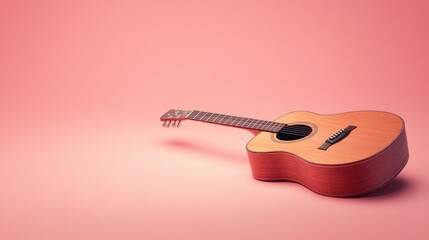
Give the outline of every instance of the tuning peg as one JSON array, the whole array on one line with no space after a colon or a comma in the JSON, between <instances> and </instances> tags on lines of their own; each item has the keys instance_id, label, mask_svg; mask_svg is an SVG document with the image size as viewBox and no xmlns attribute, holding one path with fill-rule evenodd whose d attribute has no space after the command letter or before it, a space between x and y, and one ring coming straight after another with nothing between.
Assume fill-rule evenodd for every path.
<instances>
[{"instance_id":1,"label":"tuning peg","mask_svg":"<svg viewBox=\"0 0 429 240\"><path fill-rule=\"evenodd\" d=\"M164 127L166 127L167 121L164 121L162 125Z\"/></svg>"},{"instance_id":2,"label":"tuning peg","mask_svg":"<svg viewBox=\"0 0 429 240\"><path fill-rule=\"evenodd\" d=\"M176 126L176 122L175 120L172 124L172 127L175 128Z\"/></svg>"},{"instance_id":3,"label":"tuning peg","mask_svg":"<svg viewBox=\"0 0 429 240\"><path fill-rule=\"evenodd\" d=\"M180 126L181 121L178 121L177 125L176 125L178 129Z\"/></svg>"},{"instance_id":4,"label":"tuning peg","mask_svg":"<svg viewBox=\"0 0 429 240\"><path fill-rule=\"evenodd\" d=\"M167 128L169 128L171 124L171 121L168 121Z\"/></svg>"}]
</instances>

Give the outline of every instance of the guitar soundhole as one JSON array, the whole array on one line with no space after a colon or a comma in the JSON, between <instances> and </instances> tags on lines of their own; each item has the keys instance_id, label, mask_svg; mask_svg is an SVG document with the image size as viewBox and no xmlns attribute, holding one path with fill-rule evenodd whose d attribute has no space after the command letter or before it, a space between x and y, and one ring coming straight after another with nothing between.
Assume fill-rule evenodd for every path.
<instances>
[{"instance_id":1,"label":"guitar soundhole","mask_svg":"<svg viewBox=\"0 0 429 240\"><path fill-rule=\"evenodd\" d=\"M309 126L301 124L296 124L298 125L288 125L282 128L276 135L276 136L279 140L290 141L301 139L306 137L312 133L312 128Z\"/></svg>"}]
</instances>

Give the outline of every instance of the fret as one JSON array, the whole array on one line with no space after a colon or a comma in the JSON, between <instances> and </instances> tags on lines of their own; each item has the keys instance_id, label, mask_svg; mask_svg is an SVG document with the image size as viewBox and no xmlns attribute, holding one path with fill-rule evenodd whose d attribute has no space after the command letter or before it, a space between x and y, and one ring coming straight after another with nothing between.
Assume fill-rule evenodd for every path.
<instances>
[{"instance_id":1,"label":"fret","mask_svg":"<svg viewBox=\"0 0 429 240\"><path fill-rule=\"evenodd\" d=\"M220 123L222 124L222 120L227 116L223 114L219 115L222 116L224 116L217 122Z\"/></svg>"},{"instance_id":2,"label":"fret","mask_svg":"<svg viewBox=\"0 0 429 240\"><path fill-rule=\"evenodd\" d=\"M258 127L259 130L264 130L265 122L266 121L261 120L261 123Z\"/></svg>"},{"instance_id":3,"label":"fret","mask_svg":"<svg viewBox=\"0 0 429 240\"><path fill-rule=\"evenodd\" d=\"M238 117L232 116L230 116L228 120L225 122L229 125L233 125L232 124L236 119Z\"/></svg>"},{"instance_id":4,"label":"fret","mask_svg":"<svg viewBox=\"0 0 429 240\"><path fill-rule=\"evenodd\" d=\"M273 131L275 132L281 129L283 124L274 122L272 130ZM279 126L281 126L280 129L279 128L278 130Z\"/></svg>"},{"instance_id":5,"label":"fret","mask_svg":"<svg viewBox=\"0 0 429 240\"><path fill-rule=\"evenodd\" d=\"M259 122L255 125L255 129L259 129L259 128L263 121L261 120L256 121Z\"/></svg>"},{"instance_id":6,"label":"fret","mask_svg":"<svg viewBox=\"0 0 429 240\"><path fill-rule=\"evenodd\" d=\"M261 127L262 130L268 130L268 128L269 122L265 121L263 121L263 123Z\"/></svg>"},{"instance_id":7,"label":"fret","mask_svg":"<svg viewBox=\"0 0 429 240\"><path fill-rule=\"evenodd\" d=\"M209 117L213 114L209 112L208 113L204 115L203 119L204 121L208 121Z\"/></svg>"},{"instance_id":8,"label":"fret","mask_svg":"<svg viewBox=\"0 0 429 240\"><path fill-rule=\"evenodd\" d=\"M223 117L219 119L218 123L223 124L225 123L222 121L226 121L225 120L226 115L222 114L220 115L223 116Z\"/></svg>"},{"instance_id":9,"label":"fret","mask_svg":"<svg viewBox=\"0 0 429 240\"><path fill-rule=\"evenodd\" d=\"M274 123L272 129L270 130L275 131L277 130L275 129L277 129L279 124L278 123Z\"/></svg>"},{"instance_id":10,"label":"fret","mask_svg":"<svg viewBox=\"0 0 429 240\"><path fill-rule=\"evenodd\" d=\"M240 121L239 120L237 124L235 124L235 126L239 126L240 122L243 121L245 119L242 117L237 117L240 118Z\"/></svg>"},{"instance_id":11,"label":"fret","mask_svg":"<svg viewBox=\"0 0 429 240\"><path fill-rule=\"evenodd\" d=\"M199 120L202 120L204 117L208 112L201 112L201 115L199 116Z\"/></svg>"},{"instance_id":12,"label":"fret","mask_svg":"<svg viewBox=\"0 0 429 240\"><path fill-rule=\"evenodd\" d=\"M254 122L249 125L249 127L254 129L256 125L258 122L258 120L256 119L254 119ZM252 125L253 125L253 126L252 127Z\"/></svg>"},{"instance_id":13,"label":"fret","mask_svg":"<svg viewBox=\"0 0 429 240\"><path fill-rule=\"evenodd\" d=\"M213 122L216 122L216 119L222 114L215 114L213 115L217 115L213 120Z\"/></svg>"},{"instance_id":14,"label":"fret","mask_svg":"<svg viewBox=\"0 0 429 240\"><path fill-rule=\"evenodd\" d=\"M227 115L224 115L226 116L222 118L220 123L225 124L227 123L225 122L229 122L228 121L231 116Z\"/></svg>"},{"instance_id":15,"label":"fret","mask_svg":"<svg viewBox=\"0 0 429 240\"><path fill-rule=\"evenodd\" d=\"M237 116L236 118L235 116L235 121L234 125L237 126L237 125L242 119L242 118Z\"/></svg>"},{"instance_id":16,"label":"fret","mask_svg":"<svg viewBox=\"0 0 429 240\"><path fill-rule=\"evenodd\" d=\"M258 119L254 119L256 120L252 123L253 127L252 125L251 128L255 129L259 129L257 127L255 127L259 125L259 120Z\"/></svg>"},{"instance_id":17,"label":"fret","mask_svg":"<svg viewBox=\"0 0 429 240\"><path fill-rule=\"evenodd\" d=\"M239 117L234 116L233 115L232 120L230 124L233 125L233 124Z\"/></svg>"},{"instance_id":18,"label":"fret","mask_svg":"<svg viewBox=\"0 0 429 240\"><path fill-rule=\"evenodd\" d=\"M269 130L270 126L270 122L266 121L264 121L263 130L267 130L265 131Z\"/></svg>"},{"instance_id":19,"label":"fret","mask_svg":"<svg viewBox=\"0 0 429 240\"><path fill-rule=\"evenodd\" d=\"M265 130L269 130L270 129L270 125L271 123L267 121L264 121L264 124L263 129Z\"/></svg>"},{"instance_id":20,"label":"fret","mask_svg":"<svg viewBox=\"0 0 429 240\"><path fill-rule=\"evenodd\" d=\"M272 131L275 127L275 123L273 122L269 122L267 128L268 131Z\"/></svg>"},{"instance_id":21,"label":"fret","mask_svg":"<svg viewBox=\"0 0 429 240\"><path fill-rule=\"evenodd\" d=\"M232 122L236 120L237 117L233 116L229 116L229 117L226 122L228 125L232 125Z\"/></svg>"},{"instance_id":22,"label":"fret","mask_svg":"<svg viewBox=\"0 0 429 240\"><path fill-rule=\"evenodd\" d=\"M276 129L278 124L277 123L273 123L271 128L270 131L275 131L275 129Z\"/></svg>"},{"instance_id":23,"label":"fret","mask_svg":"<svg viewBox=\"0 0 429 240\"><path fill-rule=\"evenodd\" d=\"M255 119L255 121L248 127L251 127L253 129L257 129L256 126L258 124L259 120Z\"/></svg>"},{"instance_id":24,"label":"fret","mask_svg":"<svg viewBox=\"0 0 429 240\"><path fill-rule=\"evenodd\" d=\"M250 127L252 123L255 119L251 119L251 121L247 123L247 126L245 127L252 128Z\"/></svg>"},{"instance_id":25,"label":"fret","mask_svg":"<svg viewBox=\"0 0 429 240\"><path fill-rule=\"evenodd\" d=\"M248 118L242 118L242 119L237 126L241 126L240 127L244 126L244 125L247 121Z\"/></svg>"},{"instance_id":26,"label":"fret","mask_svg":"<svg viewBox=\"0 0 429 240\"><path fill-rule=\"evenodd\" d=\"M203 115L202 116L200 119L201 120L206 121L207 117L206 118L207 114L210 114L210 112L207 112Z\"/></svg>"},{"instance_id":27,"label":"fret","mask_svg":"<svg viewBox=\"0 0 429 240\"><path fill-rule=\"evenodd\" d=\"M198 111L193 111L189 117L192 119L196 119L196 117L202 112ZM192 116L193 115L195 116Z\"/></svg>"},{"instance_id":28,"label":"fret","mask_svg":"<svg viewBox=\"0 0 429 240\"><path fill-rule=\"evenodd\" d=\"M230 121L231 123L232 116L227 116L229 117L225 119L224 124L229 125Z\"/></svg>"},{"instance_id":29,"label":"fret","mask_svg":"<svg viewBox=\"0 0 429 240\"><path fill-rule=\"evenodd\" d=\"M201 111L199 115L200 115L197 119L197 117L194 119L199 120L203 120L204 117L208 112Z\"/></svg>"},{"instance_id":30,"label":"fret","mask_svg":"<svg viewBox=\"0 0 429 240\"><path fill-rule=\"evenodd\" d=\"M211 115L209 116L204 117L206 118L205 121L209 121L210 117L215 113L208 113Z\"/></svg>"},{"instance_id":31,"label":"fret","mask_svg":"<svg viewBox=\"0 0 429 240\"><path fill-rule=\"evenodd\" d=\"M232 124L231 125L237 126L237 123L238 123L242 120L241 119L240 117L235 117L234 121L230 123ZM234 123L235 121L236 123Z\"/></svg>"},{"instance_id":32,"label":"fret","mask_svg":"<svg viewBox=\"0 0 429 240\"><path fill-rule=\"evenodd\" d=\"M254 119L249 119L251 120L247 122L246 125L247 128L251 128L252 123L256 120Z\"/></svg>"},{"instance_id":33,"label":"fret","mask_svg":"<svg viewBox=\"0 0 429 240\"><path fill-rule=\"evenodd\" d=\"M262 120L257 120L257 121L254 127L256 129L260 129L261 123L262 125Z\"/></svg>"},{"instance_id":34,"label":"fret","mask_svg":"<svg viewBox=\"0 0 429 240\"><path fill-rule=\"evenodd\" d=\"M275 132L277 132L281 130L285 125L286 127L286 124L280 123L278 123L276 129L275 127Z\"/></svg>"},{"instance_id":35,"label":"fret","mask_svg":"<svg viewBox=\"0 0 429 240\"><path fill-rule=\"evenodd\" d=\"M263 131L264 130L267 124L267 121L262 120L262 123L260 127Z\"/></svg>"},{"instance_id":36,"label":"fret","mask_svg":"<svg viewBox=\"0 0 429 240\"><path fill-rule=\"evenodd\" d=\"M242 127L247 121L247 118L242 118L242 120L239 124L238 126Z\"/></svg>"},{"instance_id":37,"label":"fret","mask_svg":"<svg viewBox=\"0 0 429 240\"><path fill-rule=\"evenodd\" d=\"M249 127L250 125L254 120L255 119L248 119L248 121L246 123L246 127Z\"/></svg>"}]
</instances>

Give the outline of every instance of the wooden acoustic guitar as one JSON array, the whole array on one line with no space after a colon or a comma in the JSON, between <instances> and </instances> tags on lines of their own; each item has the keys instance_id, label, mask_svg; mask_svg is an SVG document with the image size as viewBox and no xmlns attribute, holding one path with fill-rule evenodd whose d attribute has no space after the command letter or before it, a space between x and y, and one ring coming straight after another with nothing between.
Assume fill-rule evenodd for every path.
<instances>
[{"instance_id":1,"label":"wooden acoustic guitar","mask_svg":"<svg viewBox=\"0 0 429 240\"><path fill-rule=\"evenodd\" d=\"M377 111L360 111L329 115L324 115L301 111L289 113L273 121L267 121L201 111L186 111L173 109L160 117L164 127L179 127L182 120L193 120L235 127L249 130L256 135L246 146L254 179L266 181L293 181L301 184L313 191L323 195L339 197L348 197L362 195L373 191L388 183L403 169L408 160L408 150L404 122L400 117L392 113Z\"/></svg>"}]
</instances>

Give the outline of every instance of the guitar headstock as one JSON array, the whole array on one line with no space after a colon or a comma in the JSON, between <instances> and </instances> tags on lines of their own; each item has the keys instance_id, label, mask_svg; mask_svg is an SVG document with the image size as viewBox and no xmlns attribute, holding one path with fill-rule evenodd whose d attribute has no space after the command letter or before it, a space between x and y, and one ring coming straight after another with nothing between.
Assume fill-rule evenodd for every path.
<instances>
[{"instance_id":1,"label":"guitar headstock","mask_svg":"<svg viewBox=\"0 0 429 240\"><path fill-rule=\"evenodd\" d=\"M188 115L193 111L188 111L172 109L160 117L160 120L164 122L162 125L164 126L162 127L170 127L170 125L173 127L180 127L180 124L182 120L186 120Z\"/></svg>"}]
</instances>

